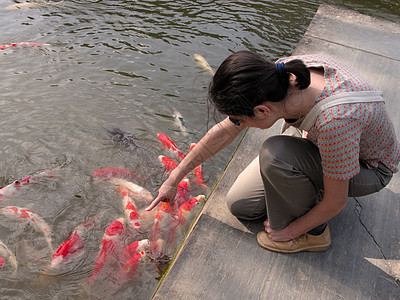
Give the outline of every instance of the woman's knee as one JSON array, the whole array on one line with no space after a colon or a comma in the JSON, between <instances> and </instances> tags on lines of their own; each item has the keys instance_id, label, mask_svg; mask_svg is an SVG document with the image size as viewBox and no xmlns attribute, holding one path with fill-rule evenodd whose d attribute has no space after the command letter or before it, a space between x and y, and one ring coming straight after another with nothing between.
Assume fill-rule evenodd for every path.
<instances>
[{"instance_id":1,"label":"woman's knee","mask_svg":"<svg viewBox=\"0 0 400 300\"><path fill-rule=\"evenodd\" d=\"M277 135L269 138L264 142L260 150L259 158L260 164L260 169L264 179L269 177L272 181L278 174L284 172L292 173L294 169L302 172L306 175L319 186L322 184L322 170L320 154L317 147L311 142L303 138L281 135Z\"/></svg>"},{"instance_id":2,"label":"woman's knee","mask_svg":"<svg viewBox=\"0 0 400 300\"><path fill-rule=\"evenodd\" d=\"M249 220L254 220L259 218L265 215L266 213L265 197L264 194L256 196L250 197L245 197L240 193L235 193L235 191L231 189L227 194L225 200L226 200L226 204L230 212L236 217L240 219Z\"/></svg>"},{"instance_id":3,"label":"woman's knee","mask_svg":"<svg viewBox=\"0 0 400 300\"><path fill-rule=\"evenodd\" d=\"M285 136L281 136L277 135L279 136L274 136L270 137L263 143L259 153L259 157L261 173L265 175L275 170L277 165L276 161L280 161L280 157L285 156L284 152L288 151L287 141L294 137ZM272 176L274 175L270 174Z\"/></svg>"}]
</instances>

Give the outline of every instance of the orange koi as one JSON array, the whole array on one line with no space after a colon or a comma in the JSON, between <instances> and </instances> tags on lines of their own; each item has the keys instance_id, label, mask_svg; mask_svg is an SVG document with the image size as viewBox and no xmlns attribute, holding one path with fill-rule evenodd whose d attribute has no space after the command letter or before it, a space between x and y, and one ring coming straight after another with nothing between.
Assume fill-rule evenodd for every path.
<instances>
[{"instance_id":1,"label":"orange koi","mask_svg":"<svg viewBox=\"0 0 400 300\"><path fill-rule=\"evenodd\" d=\"M76 227L69 238L64 242L60 246L54 253L52 256L51 268L58 268L64 263L70 262L73 259L79 257L83 254L85 237L88 232L94 228L95 222L94 218L90 218L85 222Z\"/></svg>"},{"instance_id":2,"label":"orange koi","mask_svg":"<svg viewBox=\"0 0 400 300\"><path fill-rule=\"evenodd\" d=\"M125 265L128 260L139 251L144 251L149 247L150 243L149 239L142 239L144 240L135 241L132 243L128 245L120 252L118 257L121 264Z\"/></svg>"},{"instance_id":3,"label":"orange koi","mask_svg":"<svg viewBox=\"0 0 400 300\"><path fill-rule=\"evenodd\" d=\"M181 236L182 232L177 233L177 229L186 223L189 218L190 214L194 207L205 199L205 195L199 195L199 196L191 198L179 206L178 210L173 209L168 202L162 202L157 212L155 223L153 229L153 234L150 243L150 250L153 258L159 258L165 256L170 256L175 249L175 245L177 241L177 237Z\"/></svg>"},{"instance_id":4,"label":"orange koi","mask_svg":"<svg viewBox=\"0 0 400 300\"><path fill-rule=\"evenodd\" d=\"M159 141L161 142L164 148L169 149L176 153L177 154L179 158L184 159L185 157L185 155L167 135L162 133L159 133L158 136Z\"/></svg>"},{"instance_id":5,"label":"orange koi","mask_svg":"<svg viewBox=\"0 0 400 300\"><path fill-rule=\"evenodd\" d=\"M140 177L132 171L124 168L106 168L104 169L100 169L96 171L93 173L93 177L105 179L109 179L113 177L125 179L136 179Z\"/></svg>"},{"instance_id":6,"label":"orange koi","mask_svg":"<svg viewBox=\"0 0 400 300\"><path fill-rule=\"evenodd\" d=\"M204 182L203 173L203 169L201 164L194 169L194 172L197 179L194 181L200 185L205 186L206 186ZM195 143L192 143L190 147L189 153L196 145Z\"/></svg>"},{"instance_id":7,"label":"orange koi","mask_svg":"<svg viewBox=\"0 0 400 300\"><path fill-rule=\"evenodd\" d=\"M49 225L44 221L42 217L32 211L27 209L14 206L8 206L0 209L0 213L9 218L20 221L26 221L37 228L42 231L47 242L49 248L52 253L53 251L51 240L51 231Z\"/></svg>"},{"instance_id":8,"label":"orange koi","mask_svg":"<svg viewBox=\"0 0 400 300\"><path fill-rule=\"evenodd\" d=\"M167 255L167 243L169 236L172 232L170 226L173 218L172 216L173 210L171 207L169 202L161 202L160 204L154 221L152 237L150 241L150 250L153 257L159 257Z\"/></svg>"},{"instance_id":9,"label":"orange koi","mask_svg":"<svg viewBox=\"0 0 400 300\"><path fill-rule=\"evenodd\" d=\"M112 258L120 245L123 239L123 235L125 231L126 224L126 220L123 218L118 218L110 223L106 229L102 239L101 246L95 263L93 272L90 278L86 282L88 285L98 275L108 260Z\"/></svg>"},{"instance_id":10,"label":"orange koi","mask_svg":"<svg viewBox=\"0 0 400 300\"><path fill-rule=\"evenodd\" d=\"M140 229L141 223L140 217L138 213L135 205L133 200L132 199L128 194L128 190L120 187L119 190L123 198L122 200L123 202L124 212L126 219L127 217L128 224L133 230L137 230Z\"/></svg>"},{"instance_id":11,"label":"orange koi","mask_svg":"<svg viewBox=\"0 0 400 300\"><path fill-rule=\"evenodd\" d=\"M193 197L181 205L178 210L177 214L177 218L175 220L179 223L176 225L182 225L188 220L190 213L195 206L205 200L205 195L199 195L195 197Z\"/></svg>"},{"instance_id":12,"label":"orange koi","mask_svg":"<svg viewBox=\"0 0 400 300\"><path fill-rule=\"evenodd\" d=\"M168 174L172 172L178 165L179 164L172 159L168 157L161 155L159 155L158 158L161 163L165 166L165 172Z\"/></svg>"},{"instance_id":13,"label":"orange koi","mask_svg":"<svg viewBox=\"0 0 400 300\"><path fill-rule=\"evenodd\" d=\"M177 207L178 207L189 199L190 194L191 190L190 187L190 183L189 179L185 178L179 184L177 189L177 193L175 197L175 202Z\"/></svg>"},{"instance_id":14,"label":"orange koi","mask_svg":"<svg viewBox=\"0 0 400 300\"><path fill-rule=\"evenodd\" d=\"M119 282L119 284L124 283L121 281L127 281L132 278L137 268L138 264L143 258L145 255L145 251L139 251L130 258L121 268L116 277L118 278Z\"/></svg>"}]
</instances>

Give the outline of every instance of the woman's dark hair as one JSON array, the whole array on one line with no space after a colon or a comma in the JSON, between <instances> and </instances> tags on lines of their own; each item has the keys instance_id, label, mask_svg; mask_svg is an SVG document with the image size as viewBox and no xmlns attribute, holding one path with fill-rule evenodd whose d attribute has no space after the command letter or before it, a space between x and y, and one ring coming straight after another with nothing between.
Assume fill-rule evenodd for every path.
<instances>
[{"instance_id":1,"label":"woman's dark hair","mask_svg":"<svg viewBox=\"0 0 400 300\"><path fill-rule=\"evenodd\" d=\"M284 72L278 72L274 62L270 61L259 55L250 51L245 50L236 52L227 57L217 70L210 84L208 94L208 98L219 112L226 115L241 116L254 116L253 108L258 105L266 101L278 102L285 98L289 85L289 73L293 73L297 78L296 86L300 89L304 89L308 87L310 83L310 75L309 71L303 62L297 59L284 63Z\"/></svg>"}]
</instances>

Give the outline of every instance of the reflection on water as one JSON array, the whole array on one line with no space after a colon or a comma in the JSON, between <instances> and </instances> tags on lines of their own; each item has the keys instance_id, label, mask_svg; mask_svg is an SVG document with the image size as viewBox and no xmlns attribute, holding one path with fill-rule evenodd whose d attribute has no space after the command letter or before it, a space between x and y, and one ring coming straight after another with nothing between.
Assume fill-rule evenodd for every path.
<instances>
[{"instance_id":1,"label":"reflection on water","mask_svg":"<svg viewBox=\"0 0 400 300\"><path fill-rule=\"evenodd\" d=\"M194 55L200 53L215 70L225 57L235 50L249 49L274 59L291 53L305 31L320 3L333 4L397 22L400 12L400 4L396 1L314 1L94 1L66 0L56 5L33 5L12 9L4 9L14 3L10 0L0 0L0 44L23 42L50 44L43 47L7 48L0 50L0 186L4 186L29 174L36 174L49 169L58 169L54 178L43 178L37 183L24 186L14 196L0 199L0 209L10 205L28 208L39 214L51 229L52 247L56 248L69 238L75 228L91 217L96 219L95 229L86 235L84 252L76 262L55 273L49 272L51 254L40 231L23 223L0 217L0 239L18 260L18 270L14 278L12 267L6 262L0 272L0 292L3 298L24 299L46 298L50 299L129 298L149 299L160 278L160 272L168 261L145 259L138 265L137 274L128 285L120 285L111 268L106 278L89 290L83 284L91 275L104 232L110 222L122 216L121 196L111 183L94 181L92 174L97 169L115 167L130 169L144 178L140 183L155 196L160 185L166 177L162 166L157 159L158 155L173 156L157 140L157 133L166 133L186 154L192 142L197 142L214 122L206 102L206 91L211 75L197 66ZM207 187L211 188L221 174L235 147L235 143L203 165ZM103 127L113 123L134 136L145 151L115 143L115 139ZM146 220L148 228L142 235L126 237L125 244L137 238L148 238L151 234L155 212ZM185 121L186 133L175 122L174 111L178 111ZM211 191L194 185L193 196ZM201 207L197 206L187 222L188 226Z\"/></svg>"}]
</instances>

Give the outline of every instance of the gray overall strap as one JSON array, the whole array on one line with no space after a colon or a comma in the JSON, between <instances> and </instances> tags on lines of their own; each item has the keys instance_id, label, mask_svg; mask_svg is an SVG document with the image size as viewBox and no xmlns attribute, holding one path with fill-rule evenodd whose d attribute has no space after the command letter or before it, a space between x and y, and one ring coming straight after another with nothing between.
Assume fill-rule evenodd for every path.
<instances>
[{"instance_id":1,"label":"gray overall strap","mask_svg":"<svg viewBox=\"0 0 400 300\"><path fill-rule=\"evenodd\" d=\"M309 131L314 124L318 116L326 109L333 106L341 104L361 103L378 102L383 102L383 92L379 91L362 91L358 92L347 92L333 95L324 99L316 104L310 111L304 119L298 128L301 130Z\"/></svg>"}]
</instances>

